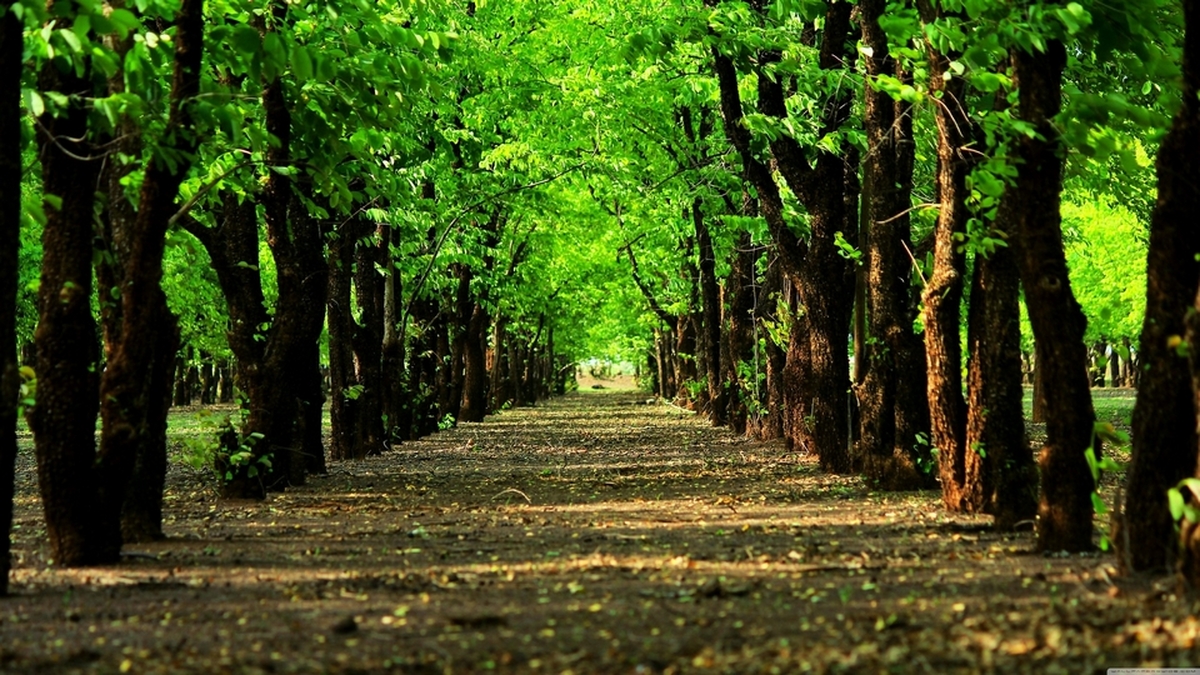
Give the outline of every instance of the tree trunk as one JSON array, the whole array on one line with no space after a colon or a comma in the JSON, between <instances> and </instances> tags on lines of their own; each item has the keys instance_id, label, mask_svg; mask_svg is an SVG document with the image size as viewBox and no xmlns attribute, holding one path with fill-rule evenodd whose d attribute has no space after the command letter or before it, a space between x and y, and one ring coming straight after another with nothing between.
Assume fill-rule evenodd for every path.
<instances>
[{"instance_id":1,"label":"tree trunk","mask_svg":"<svg viewBox=\"0 0 1200 675\"><path fill-rule=\"evenodd\" d=\"M727 422L727 390L723 382L721 367L721 313L720 290L716 276L716 264L712 238L702 210L702 200L697 196L690 207L699 253L699 282L701 301L702 321L701 352L704 360L703 369L707 384L708 412L711 423L715 426L724 426Z\"/></svg>"},{"instance_id":2,"label":"tree trunk","mask_svg":"<svg viewBox=\"0 0 1200 675\"><path fill-rule=\"evenodd\" d=\"M668 353L668 346L670 339L666 329L656 327L653 332L655 349L655 363L657 370L657 387L656 392L659 397L665 401L674 399L674 389L670 384L673 379L673 372Z\"/></svg>"},{"instance_id":3,"label":"tree trunk","mask_svg":"<svg viewBox=\"0 0 1200 675\"><path fill-rule=\"evenodd\" d=\"M295 191L312 189L311 183L299 182L294 188L288 203L286 231L277 229L280 224L267 220L268 239L276 264L279 297L272 329L272 342L268 343L264 372L274 374L277 380L263 384L274 389L269 395L275 398L276 409L270 415L267 437L267 451L274 452L267 488L275 489L304 484L311 463L324 466L315 456L324 454L319 436L305 436L305 427L320 429L319 415L324 400L320 385L319 358L319 342L325 320L328 269L324 249L323 224L310 216ZM250 420L254 419L255 411L251 409Z\"/></svg>"},{"instance_id":4,"label":"tree trunk","mask_svg":"<svg viewBox=\"0 0 1200 675\"><path fill-rule=\"evenodd\" d=\"M378 270L384 259L383 247L387 244L379 238L382 225L376 229L374 237L366 237L369 229L360 238L355 249L354 291L361 318L353 325L354 370L356 381L362 386L355 415L356 432L362 445L357 454L364 457L381 453L388 440L386 429L391 425L391 419L385 424L382 406L385 385L382 369L382 347L384 336L384 281Z\"/></svg>"},{"instance_id":5,"label":"tree trunk","mask_svg":"<svg viewBox=\"0 0 1200 675\"><path fill-rule=\"evenodd\" d=\"M697 403L688 386L693 386L699 381L699 371L697 362L698 332L696 317L693 313L678 318L678 328L676 332L676 343L673 350L675 367L676 399L691 409Z\"/></svg>"},{"instance_id":6,"label":"tree trunk","mask_svg":"<svg viewBox=\"0 0 1200 675\"><path fill-rule=\"evenodd\" d=\"M23 70L23 22L11 11L6 11L0 19L0 529L0 598L8 594L11 565L11 532L13 517L14 478L17 449L16 430L20 377L17 356L16 319L21 213L22 143L21 130L21 77Z\"/></svg>"},{"instance_id":7,"label":"tree trunk","mask_svg":"<svg viewBox=\"0 0 1200 675\"><path fill-rule=\"evenodd\" d=\"M1062 42L1050 40L1045 54L1013 53L1014 82L1019 92L1019 117L1038 131L1037 138L1021 137L1017 144L1017 179L1003 198L1011 203L1021 275L1029 315L1037 344L1037 366L1043 378L1047 405L1047 441L1038 458L1042 487L1038 513L1038 549L1045 551L1083 551L1092 549L1092 492L1095 486L1083 451L1092 446L1094 417L1087 372L1087 350L1083 340L1087 322L1070 287L1062 239L1060 205L1063 161L1057 131L1051 121L1061 108L1061 82L1067 54ZM1094 448L1099 458L1099 443Z\"/></svg>"},{"instance_id":8,"label":"tree trunk","mask_svg":"<svg viewBox=\"0 0 1200 675\"><path fill-rule=\"evenodd\" d=\"M470 288L474 274L466 265L456 264L454 271L458 281L455 297L453 319L447 327L449 359L443 359L443 380L445 384L439 407L439 417L444 420L448 415L455 420L460 419L460 415L464 385L464 354L467 347L468 329L474 309Z\"/></svg>"},{"instance_id":9,"label":"tree trunk","mask_svg":"<svg viewBox=\"0 0 1200 675\"><path fill-rule=\"evenodd\" d=\"M330 382L330 417L331 431L330 458L336 460L361 459L366 456L366 446L361 435L365 430L359 423L358 415L359 401L363 394L363 388L358 381L354 365L354 335L356 327L351 306L354 254L360 237L365 234L366 222L353 218L345 224L330 241L329 250L330 267L327 306Z\"/></svg>"},{"instance_id":10,"label":"tree trunk","mask_svg":"<svg viewBox=\"0 0 1200 675\"><path fill-rule=\"evenodd\" d=\"M232 403L234 400L234 378L233 374L234 366L228 359L219 363L217 368L218 372L217 403Z\"/></svg>"},{"instance_id":11,"label":"tree trunk","mask_svg":"<svg viewBox=\"0 0 1200 675\"><path fill-rule=\"evenodd\" d=\"M1038 476L1025 430L1020 363L1019 273L1013 250L998 246L988 256L976 256L968 320L969 366L968 398L969 402L965 453L975 474L968 477L969 484L979 484L983 499L983 510L994 515L995 529L1011 530L1018 522L1032 520L1036 514ZM994 225L996 237L1009 239L1007 207L1002 207Z\"/></svg>"},{"instance_id":12,"label":"tree trunk","mask_svg":"<svg viewBox=\"0 0 1200 675\"><path fill-rule=\"evenodd\" d=\"M786 295L777 255L771 250L764 281L756 296L755 320L758 327L757 334L762 336L756 343L756 350L760 350L758 358L762 360L761 368L764 373L763 385L757 397L760 412L753 426L754 436L761 440L772 440L784 437L783 373L786 366L786 345L778 345L761 325L766 321L779 322L778 307L781 303L790 309L793 304L789 299L792 294L789 283Z\"/></svg>"},{"instance_id":13,"label":"tree trunk","mask_svg":"<svg viewBox=\"0 0 1200 675\"><path fill-rule=\"evenodd\" d=\"M1132 420L1132 460L1129 466L1119 532L1113 534L1120 564L1129 571L1161 570L1171 566L1178 543L1165 492L1184 478L1197 475L1196 401L1200 391L1183 367L1187 353L1174 347L1172 337L1187 334L1194 365L1199 335L1194 325L1185 326L1185 317L1194 322L1200 266L1194 255L1200 248L1200 231L1193 222L1200 211L1200 188L1195 181L1200 172L1200 98L1200 29L1200 1L1184 0L1186 31L1183 54L1183 81L1182 104L1157 156L1158 196L1150 224L1146 312L1138 346L1141 380ZM1193 537L1182 542L1187 559L1200 561L1200 541ZM1200 574L1194 564L1187 579L1193 584L1200 583Z\"/></svg>"},{"instance_id":14,"label":"tree trunk","mask_svg":"<svg viewBox=\"0 0 1200 675\"><path fill-rule=\"evenodd\" d=\"M322 475L327 473L327 467L323 439L323 411L325 400L323 389L323 376L320 366L320 348L318 340L307 341L300 346L296 374L296 391L301 405L299 424L300 451L302 464L298 480L303 481L306 474Z\"/></svg>"},{"instance_id":15,"label":"tree trunk","mask_svg":"<svg viewBox=\"0 0 1200 675\"><path fill-rule=\"evenodd\" d=\"M958 54L940 54L927 42L931 68L931 86L940 102L936 110L939 138L938 191L941 208L935 232L934 270L924 292L926 344L933 443L939 450L939 473L945 506L950 511L995 513L997 528L1007 529L1020 520L1032 518L1036 507L1036 477L1024 430L1019 342L1018 271L1010 250L1002 247L976 258L969 313L969 403L962 398L960 324L965 259L956 238L965 234L971 215L967 207L967 177L979 159L969 146L978 140L978 131L965 106L965 83L948 68ZM930 25L941 16L930 2L918 2L923 22ZM1008 239L1003 222L997 222L993 238Z\"/></svg>"},{"instance_id":16,"label":"tree trunk","mask_svg":"<svg viewBox=\"0 0 1200 675\"><path fill-rule=\"evenodd\" d=\"M97 458L95 433L99 402L99 356L95 322L91 310L94 196L101 163L85 160L95 151L88 141L87 114L82 102L93 95L89 73L79 78L74 71L63 72L50 62L39 72L38 89L71 95L71 102L61 115L43 114L36 125L44 194L61 198L61 204L45 203L46 221L42 234L43 256L38 302L39 320L34 340L36 345L37 403L29 415L38 463L38 477L52 558L56 564L69 567L113 563L119 559L121 541L118 513L99 510L99 487L94 469Z\"/></svg>"},{"instance_id":17,"label":"tree trunk","mask_svg":"<svg viewBox=\"0 0 1200 675\"><path fill-rule=\"evenodd\" d=\"M1045 371L1040 366L1039 355L1037 341L1035 336L1033 353L1031 356L1032 364L1032 408L1031 421L1038 424L1045 423L1048 414L1044 375Z\"/></svg>"},{"instance_id":18,"label":"tree trunk","mask_svg":"<svg viewBox=\"0 0 1200 675\"><path fill-rule=\"evenodd\" d=\"M753 383L743 380L742 368L753 364L755 349L754 338L755 270L761 250L754 245L749 232L742 232L738 237L735 250L731 257L730 273L726 283L723 325L728 328L723 342L724 350L722 360L724 387L728 388L726 405L728 422L731 429L740 434L746 434L749 415L747 403L754 395ZM751 378L756 377L758 371L754 370Z\"/></svg>"},{"instance_id":19,"label":"tree trunk","mask_svg":"<svg viewBox=\"0 0 1200 675\"><path fill-rule=\"evenodd\" d=\"M960 321L966 263L958 238L965 235L970 213L967 207L967 177L977 162L976 156L967 146L975 141L974 125L965 106L965 81L949 72L951 57L940 53L927 43L931 69L931 87L941 103L935 109L938 134L938 201L941 206L934 234L934 267L923 293L928 397L931 420L931 439L938 452L938 470L944 507L949 511L972 513L984 511L988 490L983 458L966 443L967 403L963 396ZM922 2L922 20L928 25L938 18L930 3Z\"/></svg>"},{"instance_id":20,"label":"tree trunk","mask_svg":"<svg viewBox=\"0 0 1200 675\"><path fill-rule=\"evenodd\" d=\"M410 438L417 439L438 430L438 399L437 395L439 362L438 355L438 344L439 334L444 334L445 323L436 300L422 299L415 302L412 314L414 330L414 340L410 355L409 380L415 383L412 393L414 400L414 424Z\"/></svg>"},{"instance_id":21,"label":"tree trunk","mask_svg":"<svg viewBox=\"0 0 1200 675\"><path fill-rule=\"evenodd\" d=\"M511 396L508 385L511 380L510 363L506 351L509 346L506 334L506 317L500 316L494 320L492 328L492 346L488 353L491 355L489 373L490 378L489 391L489 408L496 411L503 409L507 405L511 405Z\"/></svg>"},{"instance_id":22,"label":"tree trunk","mask_svg":"<svg viewBox=\"0 0 1200 675\"><path fill-rule=\"evenodd\" d=\"M847 342L853 299L854 274L852 264L842 256L839 239L853 245L857 242L857 213L851 214L847 206L857 197L857 155L850 149L842 155L819 151L813 164L793 137L783 135L772 140L769 147L777 169L809 213L810 240L799 240L785 220L780 191L769 168L754 156L748 131L742 124L743 113L736 70L731 59L713 47L714 64L718 78L726 135L741 157L747 175L759 194L760 208L768 224L787 277L797 285L804 311L797 314L784 380L784 404L791 422L786 430L792 447L816 453L824 469L841 474L852 471L847 420L849 377ZM850 67L854 54L847 50L851 31L849 3L831 3L827 8L819 59L821 69L831 71ZM787 114L783 87L769 76L759 76L759 110L768 117L785 118ZM852 103L847 94L837 93L823 105L822 128L829 133L839 129L849 118ZM764 54L764 61L779 59L779 54Z\"/></svg>"},{"instance_id":23,"label":"tree trunk","mask_svg":"<svg viewBox=\"0 0 1200 675\"><path fill-rule=\"evenodd\" d=\"M920 337L913 332L914 309L911 302L911 197L914 154L910 105L868 85L864 115L869 147L864 166L871 197L862 204L870 222L870 236L865 247L868 310L868 341L874 345L859 392L860 437L856 449L868 479L883 489L901 490L922 488L932 482L922 467L931 463L928 443L918 443L918 436L928 436L929 418L924 347ZM863 42L871 48L871 55L864 56L868 74L873 77L889 76L912 80L889 55L887 36L877 23L885 11L887 0L863 0L860 4Z\"/></svg>"},{"instance_id":24,"label":"tree trunk","mask_svg":"<svg viewBox=\"0 0 1200 675\"><path fill-rule=\"evenodd\" d=\"M458 420L469 422L482 422L487 412L487 393L488 375L485 362L486 352L487 330L491 322L490 313L480 304L475 304L467 326L463 356L463 389L462 402Z\"/></svg>"},{"instance_id":25,"label":"tree trunk","mask_svg":"<svg viewBox=\"0 0 1200 675\"><path fill-rule=\"evenodd\" d=\"M381 355L382 414L388 421L385 431L385 439L389 442L403 438L411 424L412 413L409 402L405 369L404 330L401 313L402 290L400 277L392 263L391 245L392 227L381 224L378 230L379 248L379 264L385 272L383 276L383 329Z\"/></svg>"}]
</instances>

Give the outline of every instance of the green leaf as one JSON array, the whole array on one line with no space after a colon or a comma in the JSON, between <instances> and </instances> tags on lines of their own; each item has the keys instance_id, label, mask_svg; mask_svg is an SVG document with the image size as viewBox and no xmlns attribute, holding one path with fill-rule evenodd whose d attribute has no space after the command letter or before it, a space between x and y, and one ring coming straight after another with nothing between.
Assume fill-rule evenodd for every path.
<instances>
[{"instance_id":1,"label":"green leaf","mask_svg":"<svg viewBox=\"0 0 1200 675\"><path fill-rule=\"evenodd\" d=\"M261 39L256 29L246 25L239 25L234 30L229 41L236 50L244 55L257 55L261 47Z\"/></svg>"},{"instance_id":2,"label":"green leaf","mask_svg":"<svg viewBox=\"0 0 1200 675\"><path fill-rule=\"evenodd\" d=\"M140 21L134 13L124 8L116 8L107 16L116 32L123 37L140 25Z\"/></svg>"},{"instance_id":3,"label":"green leaf","mask_svg":"<svg viewBox=\"0 0 1200 675\"><path fill-rule=\"evenodd\" d=\"M75 54L83 52L83 45L78 35L73 31L64 29L59 31L59 34Z\"/></svg>"},{"instance_id":4,"label":"green leaf","mask_svg":"<svg viewBox=\"0 0 1200 675\"><path fill-rule=\"evenodd\" d=\"M1091 499L1094 511L1096 514L1101 515L1108 513L1108 507L1098 493L1092 491L1091 495Z\"/></svg>"},{"instance_id":5,"label":"green leaf","mask_svg":"<svg viewBox=\"0 0 1200 675\"><path fill-rule=\"evenodd\" d=\"M302 46L298 45L293 49L291 63L293 72L297 80L302 83L312 79L313 75L313 62L306 48Z\"/></svg>"},{"instance_id":6,"label":"green leaf","mask_svg":"<svg viewBox=\"0 0 1200 675\"><path fill-rule=\"evenodd\" d=\"M1183 516L1185 501L1179 489L1175 488L1170 488L1167 493L1169 509L1171 516L1174 521L1180 520Z\"/></svg>"},{"instance_id":7,"label":"green leaf","mask_svg":"<svg viewBox=\"0 0 1200 675\"><path fill-rule=\"evenodd\" d=\"M45 112L45 103L42 97L38 92L31 89L26 89L22 92L24 93L26 107L34 117L41 117Z\"/></svg>"},{"instance_id":8,"label":"green leaf","mask_svg":"<svg viewBox=\"0 0 1200 675\"><path fill-rule=\"evenodd\" d=\"M1183 511L1183 518L1188 521L1194 523L1200 523L1200 509L1191 504L1185 504Z\"/></svg>"},{"instance_id":9,"label":"green leaf","mask_svg":"<svg viewBox=\"0 0 1200 675\"><path fill-rule=\"evenodd\" d=\"M1200 478L1188 478L1181 481L1180 485L1188 488L1192 493L1195 498L1200 499Z\"/></svg>"},{"instance_id":10,"label":"green leaf","mask_svg":"<svg viewBox=\"0 0 1200 675\"><path fill-rule=\"evenodd\" d=\"M89 15L84 14L77 17L74 22L72 29L76 36L80 39L87 39L88 34L91 30L92 24L91 19Z\"/></svg>"}]
</instances>

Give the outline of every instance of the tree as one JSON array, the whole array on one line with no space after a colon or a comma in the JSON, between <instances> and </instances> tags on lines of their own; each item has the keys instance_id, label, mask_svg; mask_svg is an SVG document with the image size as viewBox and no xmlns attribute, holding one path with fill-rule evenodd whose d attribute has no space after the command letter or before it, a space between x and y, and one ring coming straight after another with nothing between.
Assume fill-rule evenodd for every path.
<instances>
[{"instance_id":1,"label":"tree","mask_svg":"<svg viewBox=\"0 0 1200 675\"><path fill-rule=\"evenodd\" d=\"M115 248L119 273L120 322L118 335L109 337L109 351L100 384L102 427L99 461L109 469L101 477L101 500L120 504L122 537L126 542L162 538L162 493L166 470L166 421L174 356L178 348L178 328L161 286L165 240L180 186L190 168L190 159L199 144L191 110L200 89L204 21L202 0L184 0L175 16L174 69L169 101L170 108L162 139L144 168L136 216L123 224L127 230L112 233L124 242Z\"/></svg>"},{"instance_id":2,"label":"tree","mask_svg":"<svg viewBox=\"0 0 1200 675\"><path fill-rule=\"evenodd\" d=\"M792 446L817 454L824 469L842 473L852 470L847 419L849 372L845 346L853 300L853 263L843 256L839 240L852 246L857 238L857 215L846 210L857 198L857 152L844 141L814 151L815 161L809 159L809 152L792 136L776 131L769 142L771 157L788 187L808 211L806 239L798 236L786 217L781 192L768 166L756 156L741 99L737 66L729 53L737 53L740 47L733 41L712 46L713 65L718 81L726 136L739 154L748 179L757 191L761 210L769 226L787 279L796 286L804 308L792 325L784 381L786 433ZM823 27L812 57L820 71L840 71L848 68L853 55L848 46L851 28L849 3L830 3L825 11ZM781 55L769 52L757 55L760 65L757 69L759 120L782 125L788 118L783 82L789 73L775 64ZM815 131L817 138L839 135L850 117L851 103L848 91L817 92L822 112Z\"/></svg>"},{"instance_id":3,"label":"tree","mask_svg":"<svg viewBox=\"0 0 1200 675\"><path fill-rule=\"evenodd\" d=\"M910 287L911 226L910 220L915 144L913 139L912 106L904 95L913 77L889 51L888 36L880 24L887 4L884 0L864 0L860 6L866 70L872 81L867 85L864 117L868 146L863 164L864 184L863 197L864 221L870 224L861 234L866 268L869 354L863 381L857 387L860 415L860 432L857 451L867 477L885 489L914 489L930 482L922 464L929 462L928 445L917 440L929 432L929 404L926 395L925 355L921 338L913 332L915 314Z\"/></svg>"},{"instance_id":4,"label":"tree","mask_svg":"<svg viewBox=\"0 0 1200 675\"><path fill-rule=\"evenodd\" d=\"M1185 577L1193 584L1200 580L1200 540L1195 523L1185 523L1181 540L1177 538L1166 495L1180 480L1197 475L1197 397L1200 393L1195 345L1200 344L1200 328L1197 324L1197 284L1200 279L1200 266L1194 254L1200 250L1200 232L1193 223L1200 206L1200 187L1195 182L1200 160L1200 35L1200 4L1194 0L1182 1L1186 29L1183 43L1181 102L1170 129L1160 147L1157 159L1158 195L1151 218L1147 266L1146 311L1139 342L1143 373L1133 416L1132 458L1128 473L1120 530L1114 537L1122 565L1130 571L1160 570L1174 562L1174 553L1182 540ZM1183 366L1190 356L1191 372Z\"/></svg>"},{"instance_id":5,"label":"tree","mask_svg":"<svg viewBox=\"0 0 1200 675\"><path fill-rule=\"evenodd\" d=\"M964 16L943 11L939 4L922 0L918 5L925 31L938 136L938 201L941 207L934 232L933 270L923 292L925 335L932 442L938 449L939 476L945 508L952 511L993 513L997 528L1006 529L1035 515L1036 479L1023 422L1019 337L1019 280L1015 260L1007 243L1012 225L996 211L995 200L1004 183L992 175L994 161L985 162L986 137L968 105L970 73L961 73L967 24ZM968 398L963 398L961 316L968 248L975 251L968 317ZM992 74L986 63L975 63L984 78Z\"/></svg>"},{"instance_id":6,"label":"tree","mask_svg":"<svg viewBox=\"0 0 1200 675\"><path fill-rule=\"evenodd\" d=\"M0 86L0 530L0 596L7 595L11 565L11 531L13 516L14 468L17 452L16 430L20 381L17 356L17 298L20 243L22 152L21 74L23 70L24 22L11 7L1 7L0 12Z\"/></svg>"},{"instance_id":7,"label":"tree","mask_svg":"<svg viewBox=\"0 0 1200 675\"><path fill-rule=\"evenodd\" d=\"M1018 117L1037 132L1016 141L1017 176L1006 195L1014 225L1018 261L1037 348L1037 361L1045 382L1047 404L1047 440L1037 459L1043 483L1038 510L1038 549L1080 551L1092 549L1092 493L1095 486L1084 452L1089 447L1099 456L1099 443L1093 443L1094 415L1087 372L1087 352L1083 341L1087 322L1071 290L1063 247L1061 227L1062 145L1052 119L1061 111L1062 75L1067 60L1066 49L1061 39L1048 39L1043 50L1014 49L1012 56L1013 80L1018 93Z\"/></svg>"},{"instance_id":8,"label":"tree","mask_svg":"<svg viewBox=\"0 0 1200 675\"><path fill-rule=\"evenodd\" d=\"M84 101L93 96L90 59L68 57L44 63L38 72L38 89L63 94L68 100L60 111L45 110L39 117L37 138L43 178L46 218L43 233L43 260L38 302L40 317L35 337L38 386L37 401L28 418L34 432L40 488L53 558L58 565L73 566L116 562L120 551L119 513L110 504L99 508L95 427L98 410L99 360L95 324L90 305L91 288L93 194L77 186L96 184L100 163L88 160L96 151L89 139L88 116ZM57 0L47 5L53 13L62 3ZM74 52L64 45L68 56Z\"/></svg>"}]
</instances>

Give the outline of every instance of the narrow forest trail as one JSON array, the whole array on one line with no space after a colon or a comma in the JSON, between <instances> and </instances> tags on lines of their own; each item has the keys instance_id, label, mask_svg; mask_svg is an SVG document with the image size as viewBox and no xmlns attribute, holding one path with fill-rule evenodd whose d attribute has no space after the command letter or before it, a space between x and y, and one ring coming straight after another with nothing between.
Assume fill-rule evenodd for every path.
<instances>
[{"instance_id":1,"label":"narrow forest trail","mask_svg":"<svg viewBox=\"0 0 1200 675\"><path fill-rule=\"evenodd\" d=\"M885 494L868 491L860 479L823 476L812 460L787 454L781 445L738 438L670 405L647 405L643 393L586 391L460 426L360 463L334 463L329 474L260 503L220 503L194 470L174 467L169 482L166 542L132 547L126 565L88 570L47 569L30 457L24 453L19 469L14 597L0 601L1 672L552 672L792 672L801 670L1071 672L1140 664L1195 665L1200 662L1195 606L1146 580L1113 580L1112 556L1049 558L1028 554L1032 534L991 534L984 520L945 515L934 493Z\"/></svg>"}]
</instances>

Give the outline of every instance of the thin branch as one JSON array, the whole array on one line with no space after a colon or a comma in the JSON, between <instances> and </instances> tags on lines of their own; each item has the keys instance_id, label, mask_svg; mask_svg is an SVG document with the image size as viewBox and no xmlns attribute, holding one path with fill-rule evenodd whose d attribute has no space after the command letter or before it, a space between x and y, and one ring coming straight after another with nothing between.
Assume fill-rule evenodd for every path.
<instances>
[{"instance_id":1,"label":"thin branch","mask_svg":"<svg viewBox=\"0 0 1200 675\"><path fill-rule=\"evenodd\" d=\"M229 169L206 184L199 190L186 202L181 206L179 210L168 219L168 228L173 227L194 207L196 203L228 176L240 169L259 163L262 160L249 160L238 164Z\"/></svg>"},{"instance_id":2,"label":"thin branch","mask_svg":"<svg viewBox=\"0 0 1200 675\"><path fill-rule=\"evenodd\" d=\"M463 208L447 226L438 239L431 253L431 258L415 284L408 303L400 317L400 323L404 322L410 314L413 307L430 275L442 248L450 233L454 230L461 219L481 207L509 194L538 187L552 182L583 167L586 163L580 162L553 175L528 184L517 186L500 191Z\"/></svg>"}]
</instances>

